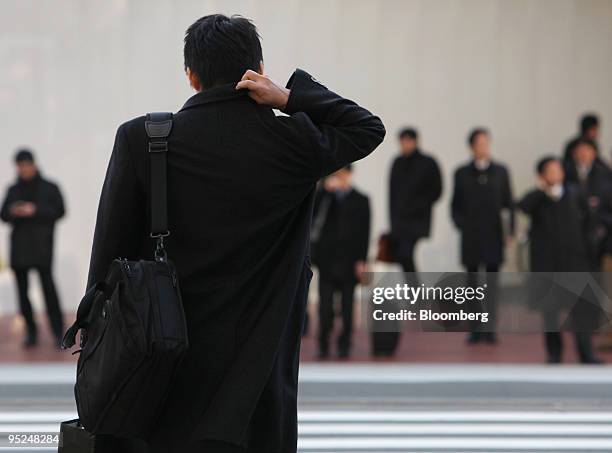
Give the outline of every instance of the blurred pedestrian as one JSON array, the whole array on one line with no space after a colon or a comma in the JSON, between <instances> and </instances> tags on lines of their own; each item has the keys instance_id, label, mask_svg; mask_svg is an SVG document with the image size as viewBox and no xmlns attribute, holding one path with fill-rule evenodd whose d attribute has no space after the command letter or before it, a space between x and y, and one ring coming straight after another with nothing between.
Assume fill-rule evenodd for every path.
<instances>
[{"instance_id":1,"label":"blurred pedestrian","mask_svg":"<svg viewBox=\"0 0 612 453\"><path fill-rule=\"evenodd\" d=\"M583 205L586 224L587 243L590 260L590 269L595 272L601 271L602 259L603 255L612 253L612 240L610 232L612 231L612 170L601 160L597 159L597 147L593 140L584 138L577 141L574 145L572 154L573 158L565 164L566 176L567 183L575 185L584 201Z\"/></svg>"},{"instance_id":2,"label":"blurred pedestrian","mask_svg":"<svg viewBox=\"0 0 612 453\"><path fill-rule=\"evenodd\" d=\"M323 359L329 357L329 338L334 322L334 298L339 295L342 321L342 330L338 338L338 357L347 358L350 353L353 319L354 292L356 284L363 280L366 268L370 229L370 210L368 197L352 186L352 166L348 165L326 178L316 197L312 236L312 252L313 262L319 270L319 357Z\"/></svg>"},{"instance_id":3,"label":"blurred pedestrian","mask_svg":"<svg viewBox=\"0 0 612 453\"><path fill-rule=\"evenodd\" d=\"M580 207L581 203L580 194L572 183L564 187L564 172L560 161L553 157L545 157L536 166L538 181L537 187L525 195L517 206L531 218L530 234L530 272L588 272L590 268L590 259L585 240L585 226L584 217ZM545 341L548 363L561 363L563 348L559 317L561 309L565 308L559 300L549 300L543 296L546 292L529 296L531 304L541 310L544 319ZM581 363L601 363L593 352L590 332L583 332L577 326L573 326L576 347Z\"/></svg>"},{"instance_id":4,"label":"blurred pedestrian","mask_svg":"<svg viewBox=\"0 0 612 453\"><path fill-rule=\"evenodd\" d=\"M394 247L394 255L406 273L416 273L416 268L414 256L416 245L419 239L429 236L431 227L432 209L433 204L440 198L442 191L442 182L439 166L434 158L422 152L419 146L418 132L412 128L406 128L399 133L400 155L394 159L391 171L389 190L391 236Z\"/></svg>"},{"instance_id":5,"label":"blurred pedestrian","mask_svg":"<svg viewBox=\"0 0 612 453\"><path fill-rule=\"evenodd\" d=\"M28 293L29 286L28 273L33 268L39 273L49 319L52 331L59 345L63 332L63 318L52 273L54 233L55 224L65 213L63 198L57 185L45 179L41 175L31 151L23 149L18 151L15 157L18 178L16 183L9 188L1 210L1 219L12 225L11 242L11 265L16 278L21 315L24 317L27 331L23 346L30 347L37 345L38 331Z\"/></svg>"},{"instance_id":6,"label":"blurred pedestrian","mask_svg":"<svg viewBox=\"0 0 612 453\"><path fill-rule=\"evenodd\" d=\"M580 118L579 125L579 130L578 134L567 142L564 151L563 158L563 162L565 166L574 159L574 150L579 141L584 139L593 141L597 156L599 152L598 147L598 142L600 130L600 124L599 117L593 113L587 113ZM596 160L600 160L598 155Z\"/></svg>"},{"instance_id":7,"label":"blurred pedestrian","mask_svg":"<svg viewBox=\"0 0 612 453\"><path fill-rule=\"evenodd\" d=\"M461 233L461 260L467 271L471 286L476 286L480 269L486 270L487 286L487 307L490 320L489 324L494 330L496 313L497 274L504 259L504 246L511 241L514 230L514 210L509 170L504 165L491 159L491 142L489 132L483 128L476 128L469 133L468 142L473 157L471 162L457 169L454 176L454 191L451 204L451 212L454 223ZM494 331L481 332L478 325L474 324L467 343L475 343L483 340L493 344L496 340ZM505 226L502 217L503 211L508 213Z\"/></svg>"}]
</instances>

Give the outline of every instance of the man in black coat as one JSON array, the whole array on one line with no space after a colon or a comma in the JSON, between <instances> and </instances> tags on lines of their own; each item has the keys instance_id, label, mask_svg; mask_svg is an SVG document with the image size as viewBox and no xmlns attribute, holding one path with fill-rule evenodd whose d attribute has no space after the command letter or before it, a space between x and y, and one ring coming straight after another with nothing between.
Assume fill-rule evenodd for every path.
<instances>
[{"instance_id":1,"label":"man in black coat","mask_svg":"<svg viewBox=\"0 0 612 453\"><path fill-rule=\"evenodd\" d=\"M592 113L589 113L584 115L580 118L578 134L566 143L563 155L563 159L564 167L571 163L574 157L574 150L579 141L584 140L589 140L593 142L597 155L599 151L597 145L600 129L600 122L598 116ZM598 155L596 160L599 162L603 162Z\"/></svg>"},{"instance_id":2,"label":"man in black coat","mask_svg":"<svg viewBox=\"0 0 612 453\"><path fill-rule=\"evenodd\" d=\"M417 241L422 238L429 236L431 224L432 206L439 199L442 192L442 183L440 171L437 162L431 157L420 151L417 130L408 128L401 131L399 135L400 147L400 155L394 160L391 171L389 190L391 234L395 257L403 267L404 272L416 272L414 252Z\"/></svg>"},{"instance_id":3,"label":"man in black coat","mask_svg":"<svg viewBox=\"0 0 612 453\"><path fill-rule=\"evenodd\" d=\"M167 239L167 254L178 270L191 345L170 393L156 433L140 451L169 452L189 451L224 452L295 452L297 440L297 393L299 350L310 276L309 240L316 181L371 153L381 142L386 132L381 121L367 110L327 89L307 72L297 69L284 88L263 75L262 52L256 27L246 18L211 15L197 20L186 32L184 51L186 72L196 92L175 115L168 146L168 214L170 235ZM113 257L135 258L151 257L154 245L147 231L147 143L143 116L127 122L119 128L101 196L92 253L88 287L103 279ZM273 107L288 115L276 116Z\"/></svg>"},{"instance_id":4,"label":"man in black coat","mask_svg":"<svg viewBox=\"0 0 612 453\"><path fill-rule=\"evenodd\" d=\"M334 321L334 297L337 293L340 297L342 324L342 331L338 339L338 357L343 358L349 357L351 342L353 318L354 292L356 285L364 276L368 250L370 229L370 214L369 199L351 185L352 167L348 165L325 179L316 197L313 219L313 228L311 233L313 262L319 270L319 357L323 359L329 356L329 337Z\"/></svg>"},{"instance_id":5,"label":"man in black coat","mask_svg":"<svg viewBox=\"0 0 612 453\"><path fill-rule=\"evenodd\" d=\"M2 220L12 225L11 242L11 265L16 277L21 314L24 318L27 330L24 346L31 347L37 344L37 328L28 294L29 285L28 280L29 270L34 269L39 273L52 332L59 343L63 335L63 318L52 274L54 232L55 224L65 213L63 199L58 186L42 177L35 163L33 153L25 149L17 152L15 159L18 176L17 182L9 188L2 206L0 216Z\"/></svg>"},{"instance_id":6,"label":"man in black coat","mask_svg":"<svg viewBox=\"0 0 612 453\"><path fill-rule=\"evenodd\" d=\"M581 196L585 201L584 205L587 230L589 256L591 260L591 271L600 271L603 253L612 254L612 171L602 160L597 159L597 148L594 141L587 139L580 139L574 145L572 159L565 163L566 180L577 187Z\"/></svg>"},{"instance_id":7,"label":"man in black coat","mask_svg":"<svg viewBox=\"0 0 612 453\"><path fill-rule=\"evenodd\" d=\"M590 261L585 239L585 219L580 195L573 185L564 186L564 172L560 161L553 157L545 157L537 165L538 187L525 195L517 206L531 218L530 235L530 268L532 272L588 272L590 268ZM559 315L562 308L561 301L549 301L536 295L530 295L532 305L541 310L544 318L545 342L549 363L560 363L562 358L562 338L559 328ZM593 353L590 333L577 331L574 333L577 352L582 363L600 363Z\"/></svg>"},{"instance_id":8,"label":"man in black coat","mask_svg":"<svg viewBox=\"0 0 612 453\"><path fill-rule=\"evenodd\" d=\"M504 245L512 236L514 229L514 207L509 173L505 166L492 160L491 157L489 132L483 128L476 128L469 133L468 140L474 159L469 163L457 169L454 176L454 191L451 204L451 212L454 223L461 233L461 259L470 277L472 284L476 284L477 274L482 266L487 274L488 293L487 306L491 325L495 326L497 273L504 258ZM483 332L473 331L468 338L469 344L484 340L492 343L496 341L493 332ZM508 213L507 226L503 224L502 213L505 209Z\"/></svg>"}]
</instances>

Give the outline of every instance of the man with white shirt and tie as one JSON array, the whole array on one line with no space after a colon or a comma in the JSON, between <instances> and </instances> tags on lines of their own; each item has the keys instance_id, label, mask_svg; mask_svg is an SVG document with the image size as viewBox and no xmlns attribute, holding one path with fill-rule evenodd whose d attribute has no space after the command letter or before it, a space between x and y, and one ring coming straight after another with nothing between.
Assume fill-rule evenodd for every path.
<instances>
[{"instance_id":1,"label":"man with white shirt and tie","mask_svg":"<svg viewBox=\"0 0 612 453\"><path fill-rule=\"evenodd\" d=\"M509 171L503 164L497 162L491 158L491 141L489 131L484 128L475 128L468 134L468 143L473 157L471 161L457 169L454 176L454 189L451 206L452 218L461 235L461 260L470 276L471 284L477 285L478 273L482 268L486 271L488 294L485 310L488 311L491 321L487 332L481 332L475 324L468 338L468 343L472 344L482 341L496 343L494 332L496 309L497 272L504 259L504 244L509 242L514 230L514 219L513 202ZM502 211L508 211L507 222L502 217Z\"/></svg>"}]
</instances>

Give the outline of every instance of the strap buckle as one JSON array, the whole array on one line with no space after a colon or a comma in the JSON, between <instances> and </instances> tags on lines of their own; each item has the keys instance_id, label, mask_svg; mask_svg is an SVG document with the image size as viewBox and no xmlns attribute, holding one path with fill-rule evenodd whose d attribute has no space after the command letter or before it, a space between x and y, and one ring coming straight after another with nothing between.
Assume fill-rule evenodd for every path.
<instances>
[{"instance_id":1,"label":"strap buckle","mask_svg":"<svg viewBox=\"0 0 612 453\"><path fill-rule=\"evenodd\" d=\"M148 146L149 153L153 153L168 152L168 142L166 141L150 141L149 144L149 148Z\"/></svg>"},{"instance_id":2,"label":"strap buckle","mask_svg":"<svg viewBox=\"0 0 612 453\"><path fill-rule=\"evenodd\" d=\"M154 253L155 261L160 262L167 262L167 254L164 243L164 238L169 236L171 232L167 231L164 233L150 233L151 238L156 238L156 248Z\"/></svg>"}]
</instances>

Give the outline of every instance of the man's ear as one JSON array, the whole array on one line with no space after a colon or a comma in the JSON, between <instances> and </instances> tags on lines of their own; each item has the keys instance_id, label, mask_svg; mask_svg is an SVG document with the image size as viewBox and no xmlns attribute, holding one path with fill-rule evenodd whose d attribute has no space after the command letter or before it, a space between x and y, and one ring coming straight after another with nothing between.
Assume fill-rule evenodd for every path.
<instances>
[{"instance_id":1,"label":"man's ear","mask_svg":"<svg viewBox=\"0 0 612 453\"><path fill-rule=\"evenodd\" d=\"M200 81L198 77L195 73L191 71L191 69L187 67L186 70L186 74L189 80L189 82L191 86L195 91L200 92L201 90L201 85Z\"/></svg>"}]
</instances>

